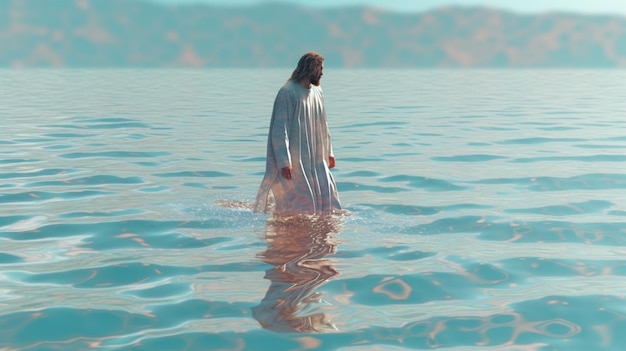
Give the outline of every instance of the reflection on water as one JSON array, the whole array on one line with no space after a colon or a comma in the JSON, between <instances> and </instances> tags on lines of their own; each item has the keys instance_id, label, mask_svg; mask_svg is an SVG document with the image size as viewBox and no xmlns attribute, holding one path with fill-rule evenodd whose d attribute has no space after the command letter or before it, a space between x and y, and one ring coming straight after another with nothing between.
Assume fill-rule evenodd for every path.
<instances>
[{"instance_id":1,"label":"reflection on water","mask_svg":"<svg viewBox=\"0 0 626 351\"><path fill-rule=\"evenodd\" d=\"M328 316L317 308L320 304L322 296L314 290L338 273L332 265L332 261L325 256L336 252L336 243L334 236L340 232L340 220L333 216L311 216L299 215L287 217L273 217L266 222L265 239L269 247L259 255L263 261L273 266L266 271L265 276L271 283L265 296L259 305L253 308L253 316L265 328L283 332L319 332L335 329Z\"/></svg>"}]
</instances>

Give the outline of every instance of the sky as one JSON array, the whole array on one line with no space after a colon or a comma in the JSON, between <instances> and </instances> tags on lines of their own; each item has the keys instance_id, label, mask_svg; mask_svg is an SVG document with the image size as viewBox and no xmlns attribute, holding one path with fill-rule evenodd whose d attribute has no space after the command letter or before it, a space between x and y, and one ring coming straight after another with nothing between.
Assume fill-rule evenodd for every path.
<instances>
[{"instance_id":1,"label":"sky","mask_svg":"<svg viewBox=\"0 0 626 351\"><path fill-rule=\"evenodd\" d=\"M489 6L524 13L536 13L556 11L561 11L588 14L626 15L626 0L150 0L158 3L173 4L204 3L218 5L247 5L266 2L275 2L290 3L314 7L324 7L358 5L366 5L401 12L418 12L438 7L451 5L474 6Z\"/></svg>"}]
</instances>

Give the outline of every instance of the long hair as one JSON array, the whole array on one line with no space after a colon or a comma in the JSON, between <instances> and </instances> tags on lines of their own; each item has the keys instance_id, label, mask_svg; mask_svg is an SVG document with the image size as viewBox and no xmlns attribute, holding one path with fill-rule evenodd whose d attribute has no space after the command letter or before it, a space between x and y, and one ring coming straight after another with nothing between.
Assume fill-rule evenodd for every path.
<instances>
[{"instance_id":1,"label":"long hair","mask_svg":"<svg viewBox=\"0 0 626 351\"><path fill-rule=\"evenodd\" d=\"M304 79L309 77L313 71L322 65L324 61L324 57L320 54L315 52L310 52L303 55L300 59L297 66L288 81L293 81L298 82Z\"/></svg>"}]
</instances>

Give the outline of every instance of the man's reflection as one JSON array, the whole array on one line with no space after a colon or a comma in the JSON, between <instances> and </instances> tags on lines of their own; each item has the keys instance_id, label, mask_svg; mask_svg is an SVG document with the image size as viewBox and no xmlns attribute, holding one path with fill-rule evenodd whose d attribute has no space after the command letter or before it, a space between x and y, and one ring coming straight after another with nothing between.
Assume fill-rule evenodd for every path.
<instances>
[{"instance_id":1,"label":"man's reflection","mask_svg":"<svg viewBox=\"0 0 626 351\"><path fill-rule=\"evenodd\" d=\"M339 273L332 267L330 260L324 258L327 254L336 252L336 244L332 236L340 231L340 221L336 216L293 216L284 218L270 218L266 225L265 237L269 247L260 254L261 260L274 266L266 271L265 278L271 281L269 289L260 304L253 308L253 315L264 328L285 332L320 332L334 329L326 315L320 312L307 314L304 310L320 300L320 294L314 291L317 287Z\"/></svg>"}]
</instances>

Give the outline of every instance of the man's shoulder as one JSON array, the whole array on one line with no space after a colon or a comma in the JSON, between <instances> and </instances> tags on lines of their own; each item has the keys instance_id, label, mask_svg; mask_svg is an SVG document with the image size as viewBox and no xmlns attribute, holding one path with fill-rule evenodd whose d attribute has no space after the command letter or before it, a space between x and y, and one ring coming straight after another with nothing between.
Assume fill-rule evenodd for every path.
<instances>
[{"instance_id":1,"label":"man's shoulder","mask_svg":"<svg viewBox=\"0 0 626 351\"><path fill-rule=\"evenodd\" d=\"M294 87L293 82L289 81L287 81L280 87L279 92L280 93L287 93L291 91L293 91Z\"/></svg>"},{"instance_id":2,"label":"man's shoulder","mask_svg":"<svg viewBox=\"0 0 626 351\"><path fill-rule=\"evenodd\" d=\"M290 80L289 80L284 83L283 88L288 89L297 89L300 85L298 82Z\"/></svg>"},{"instance_id":3,"label":"man's shoulder","mask_svg":"<svg viewBox=\"0 0 626 351\"><path fill-rule=\"evenodd\" d=\"M283 84L279 90L277 95L286 98L295 98L298 93L297 88L297 84L291 81L288 81L284 84Z\"/></svg>"}]
</instances>

